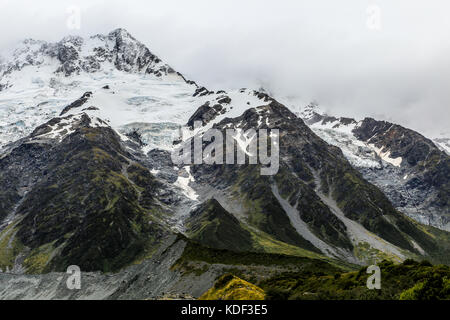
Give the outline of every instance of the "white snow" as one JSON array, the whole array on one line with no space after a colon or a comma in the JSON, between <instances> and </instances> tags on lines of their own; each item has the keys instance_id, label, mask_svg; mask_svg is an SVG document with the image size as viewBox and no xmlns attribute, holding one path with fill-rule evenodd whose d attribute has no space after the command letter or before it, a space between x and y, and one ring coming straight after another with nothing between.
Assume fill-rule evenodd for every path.
<instances>
[{"instance_id":1,"label":"white snow","mask_svg":"<svg viewBox=\"0 0 450 320\"><path fill-rule=\"evenodd\" d=\"M361 168L378 168L381 166L372 149L363 142L359 140L353 135L352 131L358 124L353 124L345 125L336 121L334 122L330 122L324 125L319 122L310 125L310 128L321 138L330 144L340 148L345 156L353 166Z\"/></svg>"},{"instance_id":2,"label":"white snow","mask_svg":"<svg viewBox=\"0 0 450 320\"><path fill-rule=\"evenodd\" d=\"M433 139L434 144L442 151L443 151L448 155L450 155L450 138L448 138L443 135L442 135L438 138ZM447 133L448 137L450 137L450 133Z\"/></svg>"},{"instance_id":3,"label":"white snow","mask_svg":"<svg viewBox=\"0 0 450 320\"><path fill-rule=\"evenodd\" d=\"M0 92L0 147L25 136L31 133L34 128L59 115L63 108L79 98L87 91L93 92L91 97L82 107L70 109L65 115L74 115L84 111L93 118L100 118L113 128L122 133L129 132L128 127L133 126L137 123L144 124L166 123L170 124L185 125L192 114L205 102L210 101L210 105L214 105L216 99L224 94L213 94L200 97L192 97L196 87L185 82L179 77L170 75L160 78L151 75L135 73L127 73L111 68L111 70L93 73L84 73L67 77L52 73L55 68L56 61L51 61L49 65L31 66L26 66L19 70L12 73L10 78L16 85ZM261 105L266 104L253 95L253 91L249 90L242 92L235 90L227 94L232 100L230 104L223 104L227 112L218 116L200 131L205 131L226 117L238 117L247 109ZM168 134L167 139L153 139L149 137L143 137L151 142L147 147L145 151L158 147L157 143L162 143L161 148L166 149L170 148L169 142L176 130L171 127L161 134ZM93 106L99 110L82 110ZM108 85L111 89L102 89L103 85ZM128 139L121 135L124 140Z\"/></svg>"},{"instance_id":4,"label":"white snow","mask_svg":"<svg viewBox=\"0 0 450 320\"><path fill-rule=\"evenodd\" d=\"M189 166L185 166L184 169L186 172L188 176L187 177L179 176L174 184L176 186L180 188L184 194L184 195L190 199L195 201L197 200L199 196L194 189L192 189L189 185L190 182L195 182L195 180L191 174Z\"/></svg>"},{"instance_id":5,"label":"white snow","mask_svg":"<svg viewBox=\"0 0 450 320\"><path fill-rule=\"evenodd\" d=\"M368 144L368 146L372 148L381 159L393 165L393 166L400 167L402 162L402 157L392 158L390 157L391 153L390 151L384 151L384 147L382 148L378 148L374 145L372 144Z\"/></svg>"},{"instance_id":6,"label":"white snow","mask_svg":"<svg viewBox=\"0 0 450 320\"><path fill-rule=\"evenodd\" d=\"M381 166L379 159L392 165L397 167L401 167L402 157L394 158L390 157L391 153L389 150L384 151L384 148L377 148L375 145L358 140L353 133L353 130L359 126L361 122L353 122L346 124L342 123L338 118L337 120L324 122L320 121L310 124L309 127L321 138L330 144L340 148L347 159L353 166L360 168L380 168ZM306 121L310 119L313 115L315 113L323 115L326 114L316 105L308 105L296 113Z\"/></svg>"}]
</instances>

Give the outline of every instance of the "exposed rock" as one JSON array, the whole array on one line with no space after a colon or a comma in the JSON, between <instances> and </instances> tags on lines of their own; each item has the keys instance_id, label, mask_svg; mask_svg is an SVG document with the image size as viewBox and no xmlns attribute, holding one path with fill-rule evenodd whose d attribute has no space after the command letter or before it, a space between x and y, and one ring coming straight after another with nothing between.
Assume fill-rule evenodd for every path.
<instances>
[{"instance_id":1,"label":"exposed rock","mask_svg":"<svg viewBox=\"0 0 450 320\"><path fill-rule=\"evenodd\" d=\"M317 176L320 182L320 193L330 196L346 217L362 225L366 230L403 249L415 252L417 251L405 235L407 234L415 238L421 247L434 251L436 246L432 239L418 229L396 210L380 190L365 180L360 173L349 164L340 150L325 143L308 128L304 122L282 105L272 99L268 105L248 110L241 116L233 119L226 118L214 126L221 130L232 128L248 129L258 127L258 123L269 123L268 128L280 128L280 170L273 178L259 176L257 167L249 165L241 166L211 165L193 166L193 171L197 183L207 183L220 190L239 190L241 201L251 205L246 210L247 222L282 241L312 250L311 244L293 229L284 209L274 196L270 186L276 183L282 197L287 200L317 237L336 248L344 249L347 253L337 250L329 255L352 255L352 246L357 244L359 240L350 238L343 222L319 196L316 189L317 185L314 177Z\"/></svg>"},{"instance_id":2,"label":"exposed rock","mask_svg":"<svg viewBox=\"0 0 450 320\"><path fill-rule=\"evenodd\" d=\"M13 61L9 62L5 65L1 74L5 75L15 70L21 70L24 66L31 65L40 65L45 63L46 56L55 58L59 60L60 64L54 72L61 73L68 76L82 72L96 72L101 70L105 62L111 63L119 70L127 72L142 72L154 75L158 77L165 75L177 73L174 69L165 64L144 45L138 41L124 29L117 29L106 35L95 35L86 40L77 36L69 36L56 43L48 43L43 41L27 40L13 53ZM87 55L85 51L89 52Z\"/></svg>"},{"instance_id":3,"label":"exposed rock","mask_svg":"<svg viewBox=\"0 0 450 320\"><path fill-rule=\"evenodd\" d=\"M384 190L396 207L419 221L445 229L450 230L450 157L442 151L430 140L415 131L384 121L378 121L367 117L361 124L354 129L355 136L361 140L378 148L389 152L389 157L402 159L400 169L393 169L391 174L387 168L382 171L364 170L369 180L378 185Z\"/></svg>"},{"instance_id":4,"label":"exposed rock","mask_svg":"<svg viewBox=\"0 0 450 320\"><path fill-rule=\"evenodd\" d=\"M76 108L78 108L85 104L88 101L92 94L92 92L85 92L80 98L76 100L72 103L65 107L60 114L60 116L64 115L65 114L70 110Z\"/></svg>"},{"instance_id":5,"label":"exposed rock","mask_svg":"<svg viewBox=\"0 0 450 320\"><path fill-rule=\"evenodd\" d=\"M15 250L25 245L24 267L29 272L39 272L58 270L63 270L70 264L77 264L84 270L117 270L148 253L151 247L159 245L159 239L168 233L168 228L158 219L166 211L161 208L157 199L158 193L157 189L162 187L144 166L139 164L128 152L123 149L118 135L103 123L92 120L84 114L79 117L71 116L64 118L57 118L36 129L30 137L0 160L2 186L0 194L5 200L4 208L11 210L12 200L18 205L14 210ZM69 120L74 122L69 125L72 133L66 131L63 139L52 134L52 130L61 131L56 126ZM21 196L16 190L26 182L27 193Z\"/></svg>"},{"instance_id":6,"label":"exposed rock","mask_svg":"<svg viewBox=\"0 0 450 320\"><path fill-rule=\"evenodd\" d=\"M201 88L196 89L193 95L194 97L199 96L199 97L207 95L214 94L214 92L210 91L204 87L199 87Z\"/></svg>"},{"instance_id":7,"label":"exposed rock","mask_svg":"<svg viewBox=\"0 0 450 320\"><path fill-rule=\"evenodd\" d=\"M194 127L194 123L195 121L199 121L204 125L208 124L209 122L213 120L220 114L224 113L226 109L220 104L216 104L212 107L210 107L210 103L206 102L205 104L199 107L196 111L190 118L187 123L188 126L192 128Z\"/></svg>"}]
</instances>

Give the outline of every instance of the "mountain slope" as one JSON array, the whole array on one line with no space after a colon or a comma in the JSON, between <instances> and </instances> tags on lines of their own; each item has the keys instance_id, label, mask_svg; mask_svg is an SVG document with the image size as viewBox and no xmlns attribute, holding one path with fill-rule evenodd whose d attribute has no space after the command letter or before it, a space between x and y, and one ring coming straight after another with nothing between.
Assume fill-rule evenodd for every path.
<instances>
[{"instance_id":1,"label":"mountain slope","mask_svg":"<svg viewBox=\"0 0 450 320\"><path fill-rule=\"evenodd\" d=\"M260 288L246 281L232 275L228 274L223 276L218 279L214 285L214 287L210 289L201 296L198 300L264 300L265 296L264 291Z\"/></svg>"},{"instance_id":2,"label":"mountain slope","mask_svg":"<svg viewBox=\"0 0 450 320\"><path fill-rule=\"evenodd\" d=\"M431 225L445 230L449 229L449 207L448 202L450 189L448 184L450 180L449 155L438 148L433 141L414 131L395 124L370 118L358 121L348 118L337 118L321 112L317 105L309 105L299 114L317 134L331 144L340 147L349 161L362 173L367 180L375 184L385 193L396 208L422 223Z\"/></svg>"},{"instance_id":3,"label":"mountain slope","mask_svg":"<svg viewBox=\"0 0 450 320\"><path fill-rule=\"evenodd\" d=\"M164 63L146 47L123 29L117 29L106 35L96 35L86 39L79 37L67 37L57 43L50 43L30 39L25 41L5 56L0 67L0 102L3 106L0 110L0 146L26 136L36 127L58 115L62 109L80 97L86 92L93 92L103 87L114 89L122 88L121 93L126 95L121 97L127 107L136 107L148 111L149 104L154 107L173 104L172 94L191 96L197 87L192 81L186 81L183 76ZM147 93L150 86L157 91L166 90L169 86L173 89L162 96L157 94L156 99Z\"/></svg>"},{"instance_id":4,"label":"mountain slope","mask_svg":"<svg viewBox=\"0 0 450 320\"><path fill-rule=\"evenodd\" d=\"M380 190L366 181L359 172L350 165L339 150L327 144L314 134L304 123L285 107L272 99L270 104L245 111L242 116L234 118L226 118L213 127L221 130L238 128L244 131L253 128L280 128L280 170L274 177L260 176L258 166L246 165L196 165L192 170L197 184L207 183L216 189L217 193L228 194L228 198L223 199L223 203L234 200L242 202L241 212L235 212L249 224L258 228L280 240L310 249L311 244L327 255L357 261L353 249L359 249L362 244L367 243L378 252L384 252L402 259L407 251L414 254L422 254L428 250L434 251L436 244L433 239L419 229L404 216L393 208L389 201Z\"/></svg>"},{"instance_id":5,"label":"mountain slope","mask_svg":"<svg viewBox=\"0 0 450 320\"><path fill-rule=\"evenodd\" d=\"M348 159L349 150L328 144L300 118L286 107L265 93L247 89L214 92L184 79L182 75L167 69L165 64L122 29L106 35L85 39L70 38L56 44L36 43L13 58L27 63L12 63L1 79L9 84L0 91L2 129L0 156L0 268L12 269L17 273L41 273L64 270L69 264L77 264L85 271L117 271L155 256L166 239L180 232L201 244L190 243L182 253L189 261L180 260L174 267L187 272L201 273L205 264L239 264L250 257L259 268L271 253L278 252L293 256L284 259L320 260L326 266L373 263L385 259L401 261L409 257L445 262L450 242L445 231L439 232L413 221L397 210L387 192ZM209 128L219 129L224 135L227 129L237 129L235 152L250 140L245 131L249 129L279 129L279 167L275 175L261 175L262 164L173 164L170 152L193 137L203 137ZM431 181L446 185L444 157L433 151L421 173ZM400 155L383 150L386 139L374 146L384 161L364 153L368 164L388 163L395 168ZM356 129L356 120L328 118L316 120L325 125L339 123L342 127ZM392 136L390 148L403 136ZM86 55L86 49L93 44L97 49ZM419 160L410 170L418 170L423 161ZM53 54L61 49L61 57ZM276 137L269 135L268 142Z\"/></svg>"},{"instance_id":6,"label":"mountain slope","mask_svg":"<svg viewBox=\"0 0 450 320\"><path fill-rule=\"evenodd\" d=\"M156 244L169 230L159 221L164 212L157 199L158 190L161 186L144 167L134 160L132 156L122 148L119 137L112 129L82 113L77 117L55 118L50 122L39 127L16 148L0 160L2 170L0 179L20 181L24 171L18 171L11 165L21 161L22 168L28 168L35 165L34 157L47 160L30 170L30 174L34 173L33 182L24 187L24 194L8 217L9 226L2 231L2 238L8 233L15 245L24 247L18 259L0 267L4 269L21 263L28 272L40 272L48 270L64 270L69 264L76 264L85 270L116 270L153 250L152 245ZM59 143L55 143L55 139L46 139L48 129L58 125L62 126L64 120L66 125L63 130L73 130ZM19 186L2 184L1 194L7 193ZM1 248L7 251L15 248Z\"/></svg>"},{"instance_id":7,"label":"mountain slope","mask_svg":"<svg viewBox=\"0 0 450 320\"><path fill-rule=\"evenodd\" d=\"M160 76L175 72L171 67L165 64L144 45L138 41L125 30L119 28L106 35L94 35L87 39L77 36L69 36L56 43L51 43L29 39L22 42L20 46L10 53L9 59L1 68L4 85L3 89L16 84L8 82L8 76L28 66L54 66L57 61L57 68L52 71L56 73L61 73L65 76L69 76L83 72L91 73L101 71L113 67L120 71L131 72L140 72Z\"/></svg>"},{"instance_id":8,"label":"mountain slope","mask_svg":"<svg viewBox=\"0 0 450 320\"><path fill-rule=\"evenodd\" d=\"M238 251L251 251L253 246L251 234L240 225L239 220L225 210L216 199L212 199L203 203L191 213L190 217L186 221L186 227L189 237L200 242L208 246L220 249L226 249Z\"/></svg>"}]
</instances>

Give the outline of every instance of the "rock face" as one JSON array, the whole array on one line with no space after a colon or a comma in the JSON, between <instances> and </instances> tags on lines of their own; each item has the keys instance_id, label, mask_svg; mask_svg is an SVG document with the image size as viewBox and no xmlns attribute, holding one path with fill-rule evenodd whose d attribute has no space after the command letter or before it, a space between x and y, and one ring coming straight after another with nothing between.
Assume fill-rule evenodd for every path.
<instances>
[{"instance_id":1,"label":"rock face","mask_svg":"<svg viewBox=\"0 0 450 320\"><path fill-rule=\"evenodd\" d=\"M280 128L280 170L273 176L260 176L258 166L246 165L198 165L191 168L197 184L208 183L222 196L221 203L224 206L233 199L241 204L237 213L250 225L269 234L278 240L310 250L318 250L323 254L338 258L359 261L356 253L361 243L367 243L376 250L401 258L404 250L419 253L417 248L409 239L413 238L415 243L423 250L432 252L436 250L436 245L433 240L419 229L402 214L396 210L380 190L365 180L361 174L349 164L339 149L327 144L312 132L305 123L277 101L272 100L269 104L247 110L238 118L226 118L213 127L223 131L233 128L245 131L252 128L265 129ZM366 237L370 233L385 240L372 240L377 237ZM229 194L224 199L223 194Z\"/></svg>"},{"instance_id":2,"label":"rock face","mask_svg":"<svg viewBox=\"0 0 450 320\"><path fill-rule=\"evenodd\" d=\"M380 188L394 205L398 209L419 222L450 231L450 218L449 205L450 193L449 185L450 177L449 162L450 156L433 142L417 132L389 122L367 118L358 122L353 119L339 118L329 116L317 110L317 106L311 105L304 109L300 115L320 137L332 144L341 148L354 167L358 169L366 179Z\"/></svg>"},{"instance_id":3,"label":"rock face","mask_svg":"<svg viewBox=\"0 0 450 320\"><path fill-rule=\"evenodd\" d=\"M139 72L156 75L158 77L169 74L177 73L169 66L165 64L144 45L138 41L124 29L117 29L106 35L96 35L86 39L76 36L69 36L56 43L48 43L43 41L29 40L24 41L21 46L12 53L12 60L4 64L1 70L3 76L15 71L19 70L28 65L45 65L49 63L49 59L58 59L59 65L54 72L63 74L69 76L83 72L93 73L112 66L118 70L128 72Z\"/></svg>"},{"instance_id":4,"label":"rock face","mask_svg":"<svg viewBox=\"0 0 450 320\"><path fill-rule=\"evenodd\" d=\"M192 115L188 121L187 125L191 128L194 128L194 123L197 121L201 123L201 125L205 125L216 118L218 115L222 113L222 115L226 111L221 104L217 104L212 107L209 106L209 102L208 102L203 105Z\"/></svg>"},{"instance_id":5,"label":"rock face","mask_svg":"<svg viewBox=\"0 0 450 320\"><path fill-rule=\"evenodd\" d=\"M43 125L0 160L2 188L0 192L5 199L4 217L6 210L10 215L10 224L2 228L3 236L8 236L13 245L12 250L22 256L21 261L16 261L14 255L2 262L2 268L19 263L29 272L39 272L65 269L67 264L77 264L84 270L117 270L149 252L153 244L166 234L167 230L159 220L164 211L157 199L160 185L148 170L137 162L135 158L122 147L119 137L111 128L82 114L78 117L56 118L49 123ZM54 132L61 132L62 136L57 136ZM67 126L61 126L65 120Z\"/></svg>"},{"instance_id":6,"label":"rock face","mask_svg":"<svg viewBox=\"0 0 450 320\"><path fill-rule=\"evenodd\" d=\"M391 158L402 158L400 169L401 179L404 183L396 188L388 191L396 206L403 209L413 217L420 221L446 229L450 231L450 158L445 152L440 150L433 142L414 131L388 122L366 118L354 131L355 136L361 140L374 145L380 149L389 150ZM376 179L377 172L372 173L372 179Z\"/></svg>"},{"instance_id":7,"label":"rock face","mask_svg":"<svg viewBox=\"0 0 450 320\"><path fill-rule=\"evenodd\" d=\"M61 111L60 116L62 116L72 109L81 107L82 106L88 101L92 94L92 92L85 92L81 97L72 103L67 106Z\"/></svg>"},{"instance_id":8,"label":"rock face","mask_svg":"<svg viewBox=\"0 0 450 320\"><path fill-rule=\"evenodd\" d=\"M430 153L438 151L436 147L431 140L427 139L418 133L400 126L384 121L380 121L370 118L366 118L352 131L359 140L375 145L379 149L385 149L389 150L391 158L402 158L401 164L412 167L417 166L421 162L426 160Z\"/></svg>"}]
</instances>

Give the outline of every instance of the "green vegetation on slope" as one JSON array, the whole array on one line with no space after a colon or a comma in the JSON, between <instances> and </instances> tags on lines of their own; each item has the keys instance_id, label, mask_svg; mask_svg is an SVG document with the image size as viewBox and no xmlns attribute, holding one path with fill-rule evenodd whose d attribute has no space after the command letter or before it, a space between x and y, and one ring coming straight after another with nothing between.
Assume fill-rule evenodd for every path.
<instances>
[{"instance_id":1,"label":"green vegetation on slope","mask_svg":"<svg viewBox=\"0 0 450 320\"><path fill-rule=\"evenodd\" d=\"M367 268L363 267L358 272L336 273L326 273L313 275L306 273L285 273L257 284L267 292L267 299L339 299L376 300L417 299L421 300L436 299L450 299L450 267L442 265L432 265L425 261L420 263L413 260L406 260L401 264L397 265L389 261L384 261L379 264L381 271L381 290L369 290L366 285L369 276L366 272Z\"/></svg>"},{"instance_id":2,"label":"green vegetation on slope","mask_svg":"<svg viewBox=\"0 0 450 320\"><path fill-rule=\"evenodd\" d=\"M28 272L35 273L54 271L64 271L68 265L76 264L84 271L100 270L106 272L118 270L148 255L166 231L158 222L158 218L162 213L153 196L158 185L147 169L127 159L127 155L118 144L118 138L112 130L105 128L82 128L63 141L54 152L56 158L50 162L47 176L36 184L18 209L18 214L23 215L23 219L18 225L17 236L21 243L30 248L31 252L24 262Z\"/></svg>"},{"instance_id":3,"label":"green vegetation on slope","mask_svg":"<svg viewBox=\"0 0 450 320\"><path fill-rule=\"evenodd\" d=\"M264 291L260 288L248 282L230 274L225 274L216 281L213 287L203 294L198 300L264 300L265 296Z\"/></svg>"},{"instance_id":4,"label":"green vegetation on slope","mask_svg":"<svg viewBox=\"0 0 450 320\"><path fill-rule=\"evenodd\" d=\"M231 214L224 209L216 199L210 199L204 203L192 213L187 222L186 228L191 238L207 246L222 249L227 249L237 251L251 251L253 248L253 241L250 232L243 228L238 220Z\"/></svg>"},{"instance_id":5,"label":"green vegetation on slope","mask_svg":"<svg viewBox=\"0 0 450 320\"><path fill-rule=\"evenodd\" d=\"M323 203L315 191L311 181L308 184L299 179L290 169L282 165L279 171L274 177L278 188L282 197L289 201L290 205L296 209L301 219L307 224L311 231L321 239L333 246L337 246L352 251L353 247L352 243L348 236L345 224L334 214L331 212L329 207ZM300 170L297 163L297 170Z\"/></svg>"},{"instance_id":6,"label":"green vegetation on slope","mask_svg":"<svg viewBox=\"0 0 450 320\"><path fill-rule=\"evenodd\" d=\"M434 265L426 261L419 262L409 259L400 264L385 260L378 264L381 270L381 290L368 290L367 285L368 275L366 267L359 267L347 268L315 259L295 257L283 255L256 253L237 252L207 248L181 236L187 243L183 254L173 267L189 273L193 272L198 276L209 270L213 264L222 268L223 274L218 279L214 286L203 295L201 299L223 299L228 295L233 294L233 287L227 285L231 280L235 279L248 282L261 289L266 299L337 300L383 300L412 299L416 300L439 299L450 299L450 267L445 265ZM247 293L243 290L242 297Z\"/></svg>"},{"instance_id":7,"label":"green vegetation on slope","mask_svg":"<svg viewBox=\"0 0 450 320\"><path fill-rule=\"evenodd\" d=\"M267 176L262 176L259 174L260 170L259 166L246 166L241 168L238 172L239 177L234 187L236 191L237 197L244 200L245 207L249 217L248 220L249 224L252 225L277 239L284 242L313 252L320 253L320 251L308 241L298 234L292 225L286 213L274 195L271 188L271 182Z\"/></svg>"},{"instance_id":8,"label":"green vegetation on slope","mask_svg":"<svg viewBox=\"0 0 450 320\"><path fill-rule=\"evenodd\" d=\"M434 227L430 226L426 226L419 223L411 219L411 223L416 225L416 227L420 229L425 233L431 237L436 245L436 246L432 248L428 248L427 253L430 255L427 257L432 263L439 264L443 264L450 265L450 232L444 231Z\"/></svg>"},{"instance_id":9,"label":"green vegetation on slope","mask_svg":"<svg viewBox=\"0 0 450 320\"><path fill-rule=\"evenodd\" d=\"M3 230L0 234L0 267L4 272L7 268L11 270L13 268L16 256L23 250L23 245L15 236L17 230L14 224L11 224Z\"/></svg>"},{"instance_id":10,"label":"green vegetation on slope","mask_svg":"<svg viewBox=\"0 0 450 320\"><path fill-rule=\"evenodd\" d=\"M304 257L291 256L287 255L262 252L240 252L210 248L204 246L191 240L186 239L187 244L182 255L175 265L180 265L186 262L192 262L192 261L210 264L223 264L233 266L243 266L247 265L266 266L301 266L302 269L326 272L334 272L341 271L345 268L338 267L326 261Z\"/></svg>"}]
</instances>

